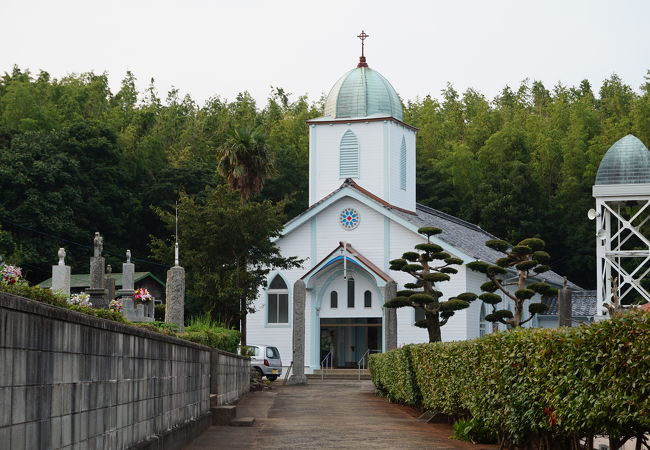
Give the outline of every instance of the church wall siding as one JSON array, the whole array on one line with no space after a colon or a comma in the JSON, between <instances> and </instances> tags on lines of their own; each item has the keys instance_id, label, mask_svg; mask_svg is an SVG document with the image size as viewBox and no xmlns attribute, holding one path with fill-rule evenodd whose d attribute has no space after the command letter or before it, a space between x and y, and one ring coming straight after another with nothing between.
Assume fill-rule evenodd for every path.
<instances>
[{"instance_id":1,"label":"church wall siding","mask_svg":"<svg viewBox=\"0 0 650 450\"><path fill-rule=\"evenodd\" d=\"M306 260L302 268L280 271L273 270L269 275L269 280L277 273L281 274L287 283L289 290L289 323L285 325L267 325L267 298L265 289L260 289L255 304L256 312L248 315L247 320L247 327L248 331L247 342L276 346L280 352L283 363L286 367L291 363L292 353L293 285L311 266L310 261ZM302 259L309 258L311 231L309 223L305 223L296 229L289 235L279 239L277 243L283 255L290 256L297 256Z\"/></svg>"},{"instance_id":2,"label":"church wall siding","mask_svg":"<svg viewBox=\"0 0 650 450\"><path fill-rule=\"evenodd\" d=\"M390 184L389 195L386 200L393 205L415 212L415 177L415 157L416 133L412 130L391 121L390 125ZM401 189L401 178L400 169L402 165L401 156L401 147L403 137L406 145L406 190Z\"/></svg>"},{"instance_id":3,"label":"church wall siding","mask_svg":"<svg viewBox=\"0 0 650 450\"><path fill-rule=\"evenodd\" d=\"M340 149L341 139L347 130L351 130L356 136L359 147L359 177L354 179L358 184L383 198L383 183L384 163L382 155L383 151L383 122L351 123L342 122L335 124L316 125L312 136L316 136L317 142L309 145L314 156L312 160L314 168L310 167L311 178L315 179L310 184L310 204L315 203L338 188L344 180L339 175Z\"/></svg>"}]
</instances>

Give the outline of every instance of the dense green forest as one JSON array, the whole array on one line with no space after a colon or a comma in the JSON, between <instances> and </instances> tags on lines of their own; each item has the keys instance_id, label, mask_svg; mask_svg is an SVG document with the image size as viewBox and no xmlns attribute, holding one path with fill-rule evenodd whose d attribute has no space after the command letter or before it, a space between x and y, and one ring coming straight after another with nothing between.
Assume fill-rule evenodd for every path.
<instances>
[{"instance_id":1,"label":"dense green forest","mask_svg":"<svg viewBox=\"0 0 650 450\"><path fill-rule=\"evenodd\" d=\"M44 71L36 74L17 68L0 78L0 252L6 260L22 265L33 283L49 277L58 247L65 246L75 273L87 270L92 235L96 230L104 234L109 263L117 268L127 247L132 250L138 269L163 273L169 261L154 260L150 246L153 237L166 239L170 234L160 218L160 211L172 211L181 191L200 200L207 186L216 188L226 183L217 170L217 152L234 126L263 130L275 169L256 200L283 201L287 219L306 208L308 183L308 129L304 121L322 114L322 101L310 102L306 96L296 97L279 88L273 88L265 105L258 105L246 91L230 101L214 96L201 105L174 89L161 99L152 80L145 92L137 92L134 75L128 72L116 93L110 91L107 75L89 73L54 79ZM534 235L544 239L554 259L551 267L586 288L595 286L593 224L586 219L586 212L593 204L591 189L600 159L612 143L630 132L650 144L650 78L637 90L613 74L595 94L587 80L574 87L559 85L549 89L539 82L524 81L517 89L506 87L493 100L472 89L460 94L449 84L438 99L430 96L405 102L405 121L419 128L417 146L417 185L419 202L473 222L499 237L513 241Z\"/></svg>"}]
</instances>

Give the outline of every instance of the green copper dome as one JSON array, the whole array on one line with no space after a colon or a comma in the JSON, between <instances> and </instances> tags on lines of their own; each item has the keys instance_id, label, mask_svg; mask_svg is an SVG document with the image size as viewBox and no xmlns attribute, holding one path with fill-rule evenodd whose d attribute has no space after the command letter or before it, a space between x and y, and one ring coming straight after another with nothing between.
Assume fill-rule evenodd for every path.
<instances>
[{"instance_id":1,"label":"green copper dome","mask_svg":"<svg viewBox=\"0 0 650 450\"><path fill-rule=\"evenodd\" d=\"M619 140L611 146L602 159L596 177L595 185L632 184L639 184L650 183L650 151L639 139L632 135L627 135Z\"/></svg>"},{"instance_id":2,"label":"green copper dome","mask_svg":"<svg viewBox=\"0 0 650 450\"><path fill-rule=\"evenodd\" d=\"M395 90L383 76L368 67L358 67L343 75L335 84L328 95L325 105L325 115L334 118L364 118L373 116L378 117L392 117L401 121L403 120L402 104Z\"/></svg>"}]
</instances>

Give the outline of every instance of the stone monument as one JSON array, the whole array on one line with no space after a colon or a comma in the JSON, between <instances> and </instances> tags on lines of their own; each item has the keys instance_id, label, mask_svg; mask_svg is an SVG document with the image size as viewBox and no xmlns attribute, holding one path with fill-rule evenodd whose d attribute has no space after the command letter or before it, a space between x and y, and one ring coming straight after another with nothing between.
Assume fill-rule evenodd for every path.
<instances>
[{"instance_id":1,"label":"stone monument","mask_svg":"<svg viewBox=\"0 0 650 450\"><path fill-rule=\"evenodd\" d=\"M92 306L98 308L108 309L109 303L104 283L105 271L105 260L102 256L103 246L103 238L98 231L96 233L93 241L94 247L94 252L93 257L90 258L90 288L85 291L89 295Z\"/></svg>"},{"instance_id":2,"label":"stone monument","mask_svg":"<svg viewBox=\"0 0 650 450\"><path fill-rule=\"evenodd\" d=\"M69 297L70 295L71 271L71 267L65 264L65 259L66 253L64 248L59 248L58 255L59 260L57 265L52 265L52 281L51 290L54 292L63 294Z\"/></svg>"},{"instance_id":3,"label":"stone monument","mask_svg":"<svg viewBox=\"0 0 650 450\"><path fill-rule=\"evenodd\" d=\"M178 325L181 332L184 328L184 304L185 282L185 273L184 268L179 265L179 252L178 241L175 245L175 265L167 271L165 318L165 322L170 323L174 323Z\"/></svg>"},{"instance_id":4,"label":"stone monument","mask_svg":"<svg viewBox=\"0 0 650 450\"><path fill-rule=\"evenodd\" d=\"M149 314L145 305L140 304L136 304L133 298L134 290L134 280L135 268L133 263L131 263L131 250L126 250L126 263L122 263L122 285L121 289L117 291L123 306L122 312L125 318L133 322L147 322L154 321L153 313Z\"/></svg>"},{"instance_id":5,"label":"stone monument","mask_svg":"<svg viewBox=\"0 0 650 450\"><path fill-rule=\"evenodd\" d=\"M110 264L106 268L106 273L104 277L104 286L106 290L106 300L108 306L115 297L115 280L112 276L112 268Z\"/></svg>"}]
</instances>

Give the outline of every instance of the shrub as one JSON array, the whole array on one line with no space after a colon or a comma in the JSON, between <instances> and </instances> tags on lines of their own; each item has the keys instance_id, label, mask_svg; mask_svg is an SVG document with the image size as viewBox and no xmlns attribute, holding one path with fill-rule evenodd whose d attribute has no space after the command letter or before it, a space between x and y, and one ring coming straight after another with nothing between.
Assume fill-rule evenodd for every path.
<instances>
[{"instance_id":1,"label":"shrub","mask_svg":"<svg viewBox=\"0 0 650 450\"><path fill-rule=\"evenodd\" d=\"M239 344L241 335L239 331L222 328L214 328L209 330L193 331L189 330L183 333L179 333L178 337L214 348L233 353L237 353L237 345Z\"/></svg>"},{"instance_id":2,"label":"shrub","mask_svg":"<svg viewBox=\"0 0 650 450\"><path fill-rule=\"evenodd\" d=\"M422 406L434 411L472 420L513 444L526 445L540 438L565 442L598 434L620 437L642 435L650 428L650 313L638 310L608 321L567 329L520 329L493 334L472 341L424 344L405 347L372 357L370 366L372 379L378 390L394 401L410 404L413 392L420 392ZM415 374L415 386L411 388L404 381L410 378L403 373L406 367Z\"/></svg>"},{"instance_id":3,"label":"shrub","mask_svg":"<svg viewBox=\"0 0 650 450\"><path fill-rule=\"evenodd\" d=\"M120 312L108 309L101 309L84 306L76 305L68 305L67 308L71 310L85 314L104 319L110 320L121 323L129 323L123 316Z\"/></svg>"},{"instance_id":4,"label":"shrub","mask_svg":"<svg viewBox=\"0 0 650 450\"><path fill-rule=\"evenodd\" d=\"M38 301L44 303L56 306L67 308L68 306L65 295L54 293L49 289L36 286L30 286L23 284L6 284L0 282L0 291L1 291Z\"/></svg>"},{"instance_id":5,"label":"shrub","mask_svg":"<svg viewBox=\"0 0 650 450\"><path fill-rule=\"evenodd\" d=\"M452 438L477 444L479 443L484 444L493 444L497 443L497 437L493 430L492 430L476 419L472 419L468 420L459 420L453 424L453 434Z\"/></svg>"}]
</instances>

